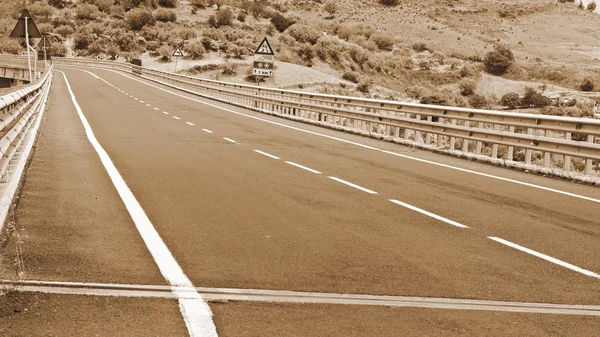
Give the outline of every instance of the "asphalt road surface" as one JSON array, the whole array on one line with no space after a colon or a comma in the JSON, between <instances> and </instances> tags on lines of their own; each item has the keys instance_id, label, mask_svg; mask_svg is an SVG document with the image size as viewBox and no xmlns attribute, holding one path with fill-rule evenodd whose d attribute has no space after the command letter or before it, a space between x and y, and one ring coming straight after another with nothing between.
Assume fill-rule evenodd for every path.
<instances>
[{"instance_id":1,"label":"asphalt road surface","mask_svg":"<svg viewBox=\"0 0 600 337\"><path fill-rule=\"evenodd\" d=\"M600 189L462 160L268 116L195 97L135 77L106 70L58 68L50 96L49 107L13 218L17 235L6 248L7 260L20 260L28 280L118 284L301 291L305 292L404 296L598 306L600 302ZM0 320L0 333L13 336L66 335L182 336L214 325L219 336L504 336L600 336L600 316L356 305L211 301L212 322L189 320L192 305L202 310L203 299L193 291L190 301L179 295L174 298L112 297L17 292L6 298Z\"/></svg>"}]
</instances>

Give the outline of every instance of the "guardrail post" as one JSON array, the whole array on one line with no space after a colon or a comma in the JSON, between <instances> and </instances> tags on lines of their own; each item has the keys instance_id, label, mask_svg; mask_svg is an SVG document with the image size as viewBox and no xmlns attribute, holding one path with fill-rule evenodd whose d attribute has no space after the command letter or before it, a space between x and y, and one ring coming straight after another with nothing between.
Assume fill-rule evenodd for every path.
<instances>
[{"instance_id":1,"label":"guardrail post","mask_svg":"<svg viewBox=\"0 0 600 337\"><path fill-rule=\"evenodd\" d=\"M564 157L563 170L568 172L571 168L571 156L565 155ZM569 141L570 141L572 137L572 133L570 132L566 132L565 135L565 139Z\"/></svg>"},{"instance_id":2,"label":"guardrail post","mask_svg":"<svg viewBox=\"0 0 600 337\"><path fill-rule=\"evenodd\" d=\"M586 159L585 170L585 175L591 175L592 173L592 166L593 162L592 159ZM590 143L594 143L594 135L588 135L587 138L587 142Z\"/></svg>"},{"instance_id":3,"label":"guardrail post","mask_svg":"<svg viewBox=\"0 0 600 337\"><path fill-rule=\"evenodd\" d=\"M493 144L492 147L492 152L491 157L495 159L498 158L498 144ZM496 123L493 127L493 128L495 131L499 131L499 125L497 124Z\"/></svg>"},{"instance_id":4,"label":"guardrail post","mask_svg":"<svg viewBox=\"0 0 600 337\"><path fill-rule=\"evenodd\" d=\"M450 150L455 150L456 137L452 136L450 138ZM456 119L452 119L451 121L451 125L456 125Z\"/></svg>"},{"instance_id":5,"label":"guardrail post","mask_svg":"<svg viewBox=\"0 0 600 337\"><path fill-rule=\"evenodd\" d=\"M525 162L527 165L531 165L532 157L532 150L528 149L527 148L525 158ZM527 130L527 134L529 135L533 135L533 130L532 128L528 128Z\"/></svg>"},{"instance_id":6,"label":"guardrail post","mask_svg":"<svg viewBox=\"0 0 600 337\"><path fill-rule=\"evenodd\" d=\"M477 141L476 144L476 154L480 155L482 152L482 145L483 145L481 141ZM479 122L478 124L478 128L481 129L483 129L483 122Z\"/></svg>"},{"instance_id":7,"label":"guardrail post","mask_svg":"<svg viewBox=\"0 0 600 337\"><path fill-rule=\"evenodd\" d=\"M550 163L551 155L549 152L544 152L544 167L548 168L550 167ZM546 130L545 135L547 137L552 137L552 133L550 130Z\"/></svg>"},{"instance_id":8,"label":"guardrail post","mask_svg":"<svg viewBox=\"0 0 600 337\"><path fill-rule=\"evenodd\" d=\"M514 160L514 148L513 146L509 146L508 148L507 155L507 160ZM515 129L514 125L509 127L509 132L512 133L514 133Z\"/></svg>"},{"instance_id":9,"label":"guardrail post","mask_svg":"<svg viewBox=\"0 0 600 337\"><path fill-rule=\"evenodd\" d=\"M415 137L414 141L418 143L422 143L423 142L422 135L421 131L415 131ZM421 119L421 115L417 114L416 117L416 118L419 122Z\"/></svg>"},{"instance_id":10,"label":"guardrail post","mask_svg":"<svg viewBox=\"0 0 600 337\"><path fill-rule=\"evenodd\" d=\"M431 141L432 135L430 132L426 132L425 135L425 141L426 145L431 145ZM428 122L432 122L432 116L428 116L427 119Z\"/></svg>"}]
</instances>

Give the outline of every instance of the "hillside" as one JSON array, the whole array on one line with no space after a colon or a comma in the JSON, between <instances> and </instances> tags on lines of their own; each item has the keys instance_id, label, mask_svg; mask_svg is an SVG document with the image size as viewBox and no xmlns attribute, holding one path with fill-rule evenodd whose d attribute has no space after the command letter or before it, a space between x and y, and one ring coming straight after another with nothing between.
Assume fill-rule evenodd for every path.
<instances>
[{"instance_id":1,"label":"hillside","mask_svg":"<svg viewBox=\"0 0 600 337\"><path fill-rule=\"evenodd\" d=\"M301 0L190 0L39 0L28 5L40 28L52 38L52 55L99 56L107 59L118 55L126 58L143 57L144 65L174 71L171 55L174 46L181 46L188 58L179 62L179 70L189 74L240 82L255 80L249 74L253 50L264 36L269 36L277 54L277 76L267 80L267 85L332 93L396 99L414 99L426 103L482 108L540 109L544 113L592 117L594 102L583 90L596 92L600 86L598 59L600 55L600 16L573 3L554 0L400 0L398 6L384 6L373 0L339 0L332 2ZM0 17L0 36L7 36L23 6L22 1L8 0ZM486 56L494 50L514 59L506 69L489 68ZM16 41L0 37L0 52L16 53L23 50ZM567 106L553 107L545 96L573 98ZM512 93L512 101L502 99L503 95ZM498 44L506 47L496 50Z\"/></svg>"}]
</instances>

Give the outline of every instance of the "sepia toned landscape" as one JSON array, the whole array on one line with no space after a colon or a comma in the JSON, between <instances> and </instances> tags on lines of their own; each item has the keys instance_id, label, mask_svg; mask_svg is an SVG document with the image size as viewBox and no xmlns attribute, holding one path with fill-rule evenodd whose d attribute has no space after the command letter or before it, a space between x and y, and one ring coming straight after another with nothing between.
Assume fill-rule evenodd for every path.
<instances>
[{"instance_id":1,"label":"sepia toned landscape","mask_svg":"<svg viewBox=\"0 0 600 337\"><path fill-rule=\"evenodd\" d=\"M600 7L590 0L0 0L0 336L382 337L403 336L599 336L600 327Z\"/></svg>"}]
</instances>

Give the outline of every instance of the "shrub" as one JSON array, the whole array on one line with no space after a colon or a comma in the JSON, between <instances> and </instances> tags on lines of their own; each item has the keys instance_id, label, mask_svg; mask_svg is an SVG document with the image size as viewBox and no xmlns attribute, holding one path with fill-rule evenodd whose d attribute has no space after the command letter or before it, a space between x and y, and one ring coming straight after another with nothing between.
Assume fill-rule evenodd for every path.
<instances>
[{"instance_id":1,"label":"shrub","mask_svg":"<svg viewBox=\"0 0 600 337\"><path fill-rule=\"evenodd\" d=\"M206 51L201 40L194 39L189 41L185 44L184 49L186 52L188 56L195 60L201 59L203 58Z\"/></svg>"},{"instance_id":2,"label":"shrub","mask_svg":"<svg viewBox=\"0 0 600 337\"><path fill-rule=\"evenodd\" d=\"M586 8L589 11L595 11L597 6L595 1L593 1L589 3L588 4Z\"/></svg>"},{"instance_id":3,"label":"shrub","mask_svg":"<svg viewBox=\"0 0 600 337\"><path fill-rule=\"evenodd\" d=\"M158 55L159 53L160 59L161 61L166 62L171 61L172 57L172 50L169 46L165 45L162 45L157 51Z\"/></svg>"},{"instance_id":4,"label":"shrub","mask_svg":"<svg viewBox=\"0 0 600 337\"><path fill-rule=\"evenodd\" d=\"M422 70L429 70L431 67L431 62L427 60L423 60L419 62L419 68Z\"/></svg>"},{"instance_id":5,"label":"shrub","mask_svg":"<svg viewBox=\"0 0 600 337\"><path fill-rule=\"evenodd\" d=\"M357 87L357 90L363 93L367 94L369 93L371 89L373 84L373 80L369 79L367 79L360 82Z\"/></svg>"},{"instance_id":6,"label":"shrub","mask_svg":"<svg viewBox=\"0 0 600 337\"><path fill-rule=\"evenodd\" d=\"M93 20L97 19L100 14L100 12L96 6L91 4L81 3L79 4L78 4L75 10L75 15L77 19L84 20Z\"/></svg>"},{"instance_id":7,"label":"shrub","mask_svg":"<svg viewBox=\"0 0 600 337\"><path fill-rule=\"evenodd\" d=\"M61 8L61 9L66 7L68 3L67 0L48 0L49 5L50 5L57 8Z\"/></svg>"},{"instance_id":8,"label":"shrub","mask_svg":"<svg viewBox=\"0 0 600 337\"><path fill-rule=\"evenodd\" d=\"M153 22L153 18L152 14L148 9L142 8L137 8L130 10L127 14L126 21L129 26L132 30L141 30L145 26Z\"/></svg>"},{"instance_id":9,"label":"shrub","mask_svg":"<svg viewBox=\"0 0 600 337\"><path fill-rule=\"evenodd\" d=\"M303 60L308 61L312 60L315 56L315 51L313 46L309 44L302 44L298 50L298 56L302 58Z\"/></svg>"},{"instance_id":10,"label":"shrub","mask_svg":"<svg viewBox=\"0 0 600 337\"><path fill-rule=\"evenodd\" d=\"M496 45L494 50L487 53L483 61L486 71L492 74L499 75L504 74L508 69L514 60L514 56L512 52L508 48L501 45Z\"/></svg>"},{"instance_id":11,"label":"shrub","mask_svg":"<svg viewBox=\"0 0 600 337\"><path fill-rule=\"evenodd\" d=\"M89 31L83 30L79 31L74 37L74 41L73 41L75 49L86 49L93 41L93 39Z\"/></svg>"},{"instance_id":12,"label":"shrub","mask_svg":"<svg viewBox=\"0 0 600 337\"><path fill-rule=\"evenodd\" d=\"M246 20L247 14L243 12L240 12L237 16L237 20L240 22L245 22Z\"/></svg>"},{"instance_id":13,"label":"shrub","mask_svg":"<svg viewBox=\"0 0 600 337\"><path fill-rule=\"evenodd\" d=\"M586 76L580 86L580 90L583 91L592 91L594 88L595 84L592 78Z\"/></svg>"},{"instance_id":14,"label":"shrub","mask_svg":"<svg viewBox=\"0 0 600 337\"><path fill-rule=\"evenodd\" d=\"M418 42L420 43L415 43L412 45L412 49L418 52L422 52L428 50L428 49L427 45L423 42Z\"/></svg>"},{"instance_id":15,"label":"shrub","mask_svg":"<svg viewBox=\"0 0 600 337\"><path fill-rule=\"evenodd\" d=\"M289 28L294 22L288 19L278 12L275 13L275 14L271 16L270 22L279 32L283 32Z\"/></svg>"},{"instance_id":16,"label":"shrub","mask_svg":"<svg viewBox=\"0 0 600 337\"><path fill-rule=\"evenodd\" d=\"M476 83L474 80L466 79L464 80L463 80L459 83L459 87L461 95L466 96L471 96L475 94Z\"/></svg>"},{"instance_id":17,"label":"shrub","mask_svg":"<svg viewBox=\"0 0 600 337\"><path fill-rule=\"evenodd\" d=\"M469 77L471 74L471 73L468 67L464 66L463 66L460 71L460 77L465 78L465 77Z\"/></svg>"},{"instance_id":18,"label":"shrub","mask_svg":"<svg viewBox=\"0 0 600 337\"><path fill-rule=\"evenodd\" d=\"M17 54L21 51L23 50L23 49L16 39L10 39L6 37L0 37L0 52L5 52L11 54Z\"/></svg>"},{"instance_id":19,"label":"shrub","mask_svg":"<svg viewBox=\"0 0 600 337\"><path fill-rule=\"evenodd\" d=\"M369 53L363 48L359 46L355 45L353 45L348 51L351 58L351 59L359 65L362 66L367 62L369 61Z\"/></svg>"},{"instance_id":20,"label":"shrub","mask_svg":"<svg viewBox=\"0 0 600 337\"><path fill-rule=\"evenodd\" d=\"M334 1L331 2L327 2L329 3L325 4L324 9L329 15L330 18L334 17L334 16L337 11L337 7Z\"/></svg>"},{"instance_id":21,"label":"shrub","mask_svg":"<svg viewBox=\"0 0 600 337\"><path fill-rule=\"evenodd\" d=\"M75 33L74 29L70 26L63 25L56 28L55 28L54 32L64 37L68 37Z\"/></svg>"},{"instance_id":22,"label":"shrub","mask_svg":"<svg viewBox=\"0 0 600 337\"><path fill-rule=\"evenodd\" d=\"M354 72L348 72L344 73L342 78L345 80L355 83L359 83L359 80L360 76L358 73Z\"/></svg>"},{"instance_id":23,"label":"shrub","mask_svg":"<svg viewBox=\"0 0 600 337\"><path fill-rule=\"evenodd\" d=\"M231 26L233 22L233 12L228 8L224 9L217 10L216 14L210 16L208 22L209 26L216 28L219 28L225 26Z\"/></svg>"},{"instance_id":24,"label":"shrub","mask_svg":"<svg viewBox=\"0 0 600 337\"><path fill-rule=\"evenodd\" d=\"M388 6L395 6L399 4L399 0L379 0L379 3Z\"/></svg>"},{"instance_id":25,"label":"shrub","mask_svg":"<svg viewBox=\"0 0 600 337\"><path fill-rule=\"evenodd\" d=\"M162 7L172 8L176 8L178 6L179 0L158 0L158 4Z\"/></svg>"},{"instance_id":26,"label":"shrub","mask_svg":"<svg viewBox=\"0 0 600 337\"><path fill-rule=\"evenodd\" d=\"M469 97L469 103L472 107L476 109L480 109L489 107L489 103L487 99L482 95L477 94L473 94L473 95Z\"/></svg>"},{"instance_id":27,"label":"shrub","mask_svg":"<svg viewBox=\"0 0 600 337\"><path fill-rule=\"evenodd\" d=\"M322 34L316 29L307 25L295 24L287 30L288 34L294 38L297 42L304 43L309 43L313 45L317 43Z\"/></svg>"},{"instance_id":28,"label":"shrub","mask_svg":"<svg viewBox=\"0 0 600 337\"><path fill-rule=\"evenodd\" d=\"M514 92L510 92L503 95L500 101L500 104L509 108L510 109L515 109L521 106L521 101L518 93Z\"/></svg>"},{"instance_id":29,"label":"shrub","mask_svg":"<svg viewBox=\"0 0 600 337\"><path fill-rule=\"evenodd\" d=\"M387 34L377 33L372 35L371 34L370 40L374 41L378 48L384 50L389 50L393 49L395 42L393 36Z\"/></svg>"},{"instance_id":30,"label":"shrub","mask_svg":"<svg viewBox=\"0 0 600 337\"><path fill-rule=\"evenodd\" d=\"M521 101L522 106L529 107L534 107L539 108L544 107L550 104L551 100L538 92L534 89L530 87L526 87L523 99Z\"/></svg>"},{"instance_id":31,"label":"shrub","mask_svg":"<svg viewBox=\"0 0 600 337\"><path fill-rule=\"evenodd\" d=\"M155 18L157 21L166 22L176 22L177 20L177 15L175 11L162 8L157 10L155 14Z\"/></svg>"},{"instance_id":32,"label":"shrub","mask_svg":"<svg viewBox=\"0 0 600 337\"><path fill-rule=\"evenodd\" d=\"M65 47L63 43L52 43L50 47L48 53L48 55L53 56L62 57L66 56L67 52L67 50L66 45Z\"/></svg>"},{"instance_id":33,"label":"shrub","mask_svg":"<svg viewBox=\"0 0 600 337\"><path fill-rule=\"evenodd\" d=\"M429 95L431 96L426 96L421 98L420 101L420 103L424 104L435 105L443 105L447 104L447 100L446 99L441 97L438 95Z\"/></svg>"}]
</instances>

